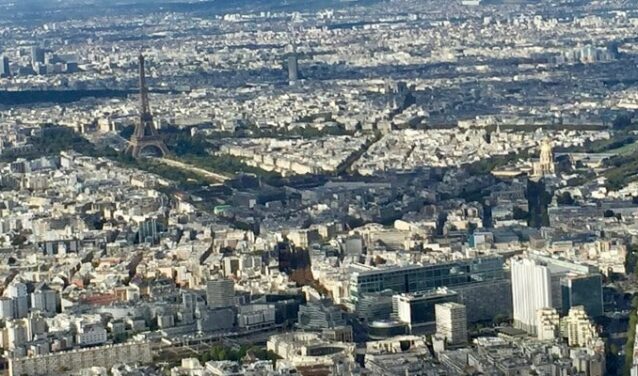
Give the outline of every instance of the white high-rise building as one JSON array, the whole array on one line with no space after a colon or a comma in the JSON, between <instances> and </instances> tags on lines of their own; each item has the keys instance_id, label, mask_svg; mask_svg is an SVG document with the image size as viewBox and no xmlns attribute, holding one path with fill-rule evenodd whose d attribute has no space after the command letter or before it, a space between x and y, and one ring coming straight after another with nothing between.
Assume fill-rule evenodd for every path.
<instances>
[{"instance_id":1,"label":"white high-rise building","mask_svg":"<svg viewBox=\"0 0 638 376\"><path fill-rule=\"evenodd\" d=\"M55 315L59 311L60 301L59 295L57 291L52 289L43 283L36 287L35 291L31 295L31 306L33 310L37 310L42 312L51 314Z\"/></svg>"},{"instance_id":2,"label":"white high-rise building","mask_svg":"<svg viewBox=\"0 0 638 376\"><path fill-rule=\"evenodd\" d=\"M14 308L14 318L23 318L27 316L29 311L29 298L27 292L27 287L24 283L16 281L12 281L7 287L4 293L5 296L12 299Z\"/></svg>"},{"instance_id":3,"label":"white high-rise building","mask_svg":"<svg viewBox=\"0 0 638 376\"><path fill-rule=\"evenodd\" d=\"M234 282L229 279L223 279L209 280L206 286L206 297L208 306L212 308L220 308L234 306Z\"/></svg>"},{"instance_id":4,"label":"white high-rise building","mask_svg":"<svg viewBox=\"0 0 638 376\"><path fill-rule=\"evenodd\" d=\"M0 297L0 319L5 320L9 320L15 318L14 313L14 303L12 299L7 297Z\"/></svg>"},{"instance_id":5,"label":"white high-rise building","mask_svg":"<svg viewBox=\"0 0 638 376\"><path fill-rule=\"evenodd\" d=\"M583 306L576 306L571 308L568 315L561 320L561 331L564 337L568 339L568 344L571 346L578 346L582 347L591 345L599 338L595 328L587 314Z\"/></svg>"},{"instance_id":6,"label":"white high-rise building","mask_svg":"<svg viewBox=\"0 0 638 376\"><path fill-rule=\"evenodd\" d=\"M537 263L529 259L523 259L521 260L513 260L511 266L513 309L514 326L531 334L536 334L537 310L552 307L552 296L551 273L548 267Z\"/></svg>"},{"instance_id":7,"label":"white high-rise building","mask_svg":"<svg viewBox=\"0 0 638 376\"><path fill-rule=\"evenodd\" d=\"M14 349L19 346L31 340L28 335L28 328L26 324L26 320L19 319L17 320L11 320L7 322L6 327L7 338L7 342L9 349Z\"/></svg>"},{"instance_id":8,"label":"white high-rise building","mask_svg":"<svg viewBox=\"0 0 638 376\"><path fill-rule=\"evenodd\" d=\"M436 324L436 331L438 335L446 339L448 344L452 345L467 344L467 314L465 305L452 302L446 302L448 303L436 304L435 308Z\"/></svg>"},{"instance_id":9,"label":"white high-rise building","mask_svg":"<svg viewBox=\"0 0 638 376\"><path fill-rule=\"evenodd\" d=\"M536 323L537 338L540 340L555 340L558 336L558 331L560 323L560 316L555 308L545 308L537 310L537 325Z\"/></svg>"}]
</instances>

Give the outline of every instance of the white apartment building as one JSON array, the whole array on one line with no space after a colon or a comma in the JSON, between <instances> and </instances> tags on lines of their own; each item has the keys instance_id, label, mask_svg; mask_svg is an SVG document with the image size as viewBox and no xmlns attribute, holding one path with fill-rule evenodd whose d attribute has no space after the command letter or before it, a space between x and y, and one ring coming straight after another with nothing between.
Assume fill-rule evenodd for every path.
<instances>
[{"instance_id":1,"label":"white apartment building","mask_svg":"<svg viewBox=\"0 0 638 376\"><path fill-rule=\"evenodd\" d=\"M537 311L537 317L536 330L537 338L542 341L547 340L552 340L556 339L558 335L558 331L560 323L560 316L555 308L544 308Z\"/></svg>"}]
</instances>

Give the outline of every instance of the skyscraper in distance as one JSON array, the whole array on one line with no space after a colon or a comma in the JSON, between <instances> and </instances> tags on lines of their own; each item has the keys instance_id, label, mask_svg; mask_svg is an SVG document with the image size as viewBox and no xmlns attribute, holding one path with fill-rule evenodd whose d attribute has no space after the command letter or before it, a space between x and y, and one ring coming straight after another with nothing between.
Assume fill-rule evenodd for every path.
<instances>
[{"instance_id":1,"label":"skyscraper in distance","mask_svg":"<svg viewBox=\"0 0 638 376\"><path fill-rule=\"evenodd\" d=\"M8 57L4 55L0 57L0 78L10 77L11 75L10 66L10 62Z\"/></svg>"},{"instance_id":2,"label":"skyscraper in distance","mask_svg":"<svg viewBox=\"0 0 638 376\"><path fill-rule=\"evenodd\" d=\"M31 46L31 59L32 65L36 65L37 63L44 64L45 62L45 51L44 49L37 46L33 46L32 48Z\"/></svg>"},{"instance_id":3,"label":"skyscraper in distance","mask_svg":"<svg viewBox=\"0 0 638 376\"><path fill-rule=\"evenodd\" d=\"M293 51L291 55L289 55L288 60L288 80L290 85L295 85L299 78L298 65L298 57L296 51Z\"/></svg>"}]
</instances>

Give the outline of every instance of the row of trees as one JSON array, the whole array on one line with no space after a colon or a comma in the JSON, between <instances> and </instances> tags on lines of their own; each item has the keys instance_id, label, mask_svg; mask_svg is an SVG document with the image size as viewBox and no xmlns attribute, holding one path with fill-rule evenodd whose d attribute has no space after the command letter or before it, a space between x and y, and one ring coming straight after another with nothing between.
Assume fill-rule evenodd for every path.
<instances>
[{"instance_id":1,"label":"row of trees","mask_svg":"<svg viewBox=\"0 0 638 376\"><path fill-rule=\"evenodd\" d=\"M34 159L46 156L56 155L65 150L72 150L87 156L100 157L110 157L114 158L119 154L111 148L98 148L83 137L70 128L50 124L42 127L40 134L35 136L31 137L29 141L32 146L31 151L22 151L18 152L12 151L5 151L0 158L0 160L7 162L12 161L19 157L27 159Z\"/></svg>"},{"instance_id":2,"label":"row of trees","mask_svg":"<svg viewBox=\"0 0 638 376\"><path fill-rule=\"evenodd\" d=\"M633 363L633 350L636 338L636 326L638 323L638 296L633 296L631 303L631 311L629 317L627 340L624 347L624 356L625 354L623 374L629 376L630 374ZM634 278L638 272L638 248L634 245L628 252L625 262L626 273ZM618 349L612 349L613 352Z\"/></svg>"},{"instance_id":3,"label":"row of trees","mask_svg":"<svg viewBox=\"0 0 638 376\"><path fill-rule=\"evenodd\" d=\"M638 306L638 297L634 297L632 300L632 309L629 318L628 330L627 337L627 341L625 345L624 351L625 355L624 370L624 375L629 376L630 374L633 363L633 353L634 345L636 337L636 326L638 323L638 316L637 312Z\"/></svg>"},{"instance_id":4,"label":"row of trees","mask_svg":"<svg viewBox=\"0 0 638 376\"><path fill-rule=\"evenodd\" d=\"M199 359L201 362L214 361L222 361L226 360L231 361L240 361L248 355L261 360L271 360L274 365L279 358L276 354L261 347L244 345L237 348L233 348L221 345L214 345L207 351L200 354Z\"/></svg>"}]
</instances>

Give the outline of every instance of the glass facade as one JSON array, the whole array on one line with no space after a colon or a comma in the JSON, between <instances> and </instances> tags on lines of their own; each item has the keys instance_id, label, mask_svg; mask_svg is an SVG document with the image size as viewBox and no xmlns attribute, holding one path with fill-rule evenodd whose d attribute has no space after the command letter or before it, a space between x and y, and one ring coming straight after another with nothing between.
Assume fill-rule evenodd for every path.
<instances>
[{"instance_id":1,"label":"glass facade","mask_svg":"<svg viewBox=\"0 0 638 376\"><path fill-rule=\"evenodd\" d=\"M601 274L591 274L589 275L580 275L576 276L572 275L564 277L561 281L562 299L562 310L566 315L571 307L583 305L587 313L591 318L603 315L602 280Z\"/></svg>"},{"instance_id":2,"label":"glass facade","mask_svg":"<svg viewBox=\"0 0 638 376\"><path fill-rule=\"evenodd\" d=\"M445 295L433 294L429 296L425 295L421 297L415 297L407 300L410 307L411 318L410 325L416 325L436 322L435 307L436 304L440 304L448 302L458 302L458 296L454 293L450 293Z\"/></svg>"},{"instance_id":3,"label":"glass facade","mask_svg":"<svg viewBox=\"0 0 638 376\"><path fill-rule=\"evenodd\" d=\"M390 289L396 293L408 293L429 290L439 287L449 287L477 282L486 281L504 278L503 259L499 256L490 256L429 265L417 266L397 267L367 271L353 274L350 281L350 294L355 303L361 294L372 293Z\"/></svg>"}]
</instances>

